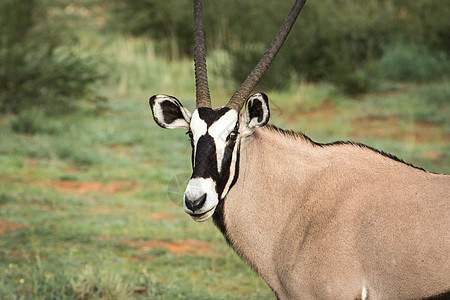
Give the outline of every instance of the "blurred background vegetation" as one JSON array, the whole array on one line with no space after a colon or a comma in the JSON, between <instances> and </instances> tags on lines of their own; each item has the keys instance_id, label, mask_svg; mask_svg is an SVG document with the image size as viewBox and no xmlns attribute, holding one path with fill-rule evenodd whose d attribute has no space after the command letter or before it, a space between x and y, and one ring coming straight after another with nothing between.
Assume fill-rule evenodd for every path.
<instances>
[{"instance_id":1,"label":"blurred background vegetation","mask_svg":"<svg viewBox=\"0 0 450 300\"><path fill-rule=\"evenodd\" d=\"M101 68L101 58L95 57L87 51L82 50L71 27L62 15L58 14L58 9L62 8L63 3L54 3L58 1L25 0L19 2L12 0L1 0L0 5L0 110L6 112L19 112L32 106L38 106L52 110L70 107L73 101L83 99L95 103L101 100L93 91L92 87L98 82L106 78L105 70Z\"/></svg>"},{"instance_id":2,"label":"blurred background vegetation","mask_svg":"<svg viewBox=\"0 0 450 300\"><path fill-rule=\"evenodd\" d=\"M0 4L0 52L0 110L17 112L31 104L47 106L61 103L65 106L81 99L99 105L103 98L95 92L94 85L118 74L109 60L80 41L79 18L95 15L97 29L108 37L118 34L149 39L158 59L175 60L192 56L192 12L190 0L103 1L99 0L64 1L28 0L20 1L2 0ZM449 54L450 50L450 5L444 5L438 0L411 1L401 0L333 1L308 1L307 8L302 12L299 23L294 29L270 70L260 84L260 89L285 89L294 81L331 82L348 94L358 94L373 91L384 81L428 82L450 74ZM222 63L217 65L212 57L212 71L236 85L244 79L272 39L290 7L292 1L217 0L205 1L204 12L207 47L209 56L223 54ZM141 47L150 47L144 43Z\"/></svg>"},{"instance_id":3,"label":"blurred background vegetation","mask_svg":"<svg viewBox=\"0 0 450 300\"><path fill-rule=\"evenodd\" d=\"M450 33L449 6L434 0L413 1L397 0L339 1L324 0L308 2L300 17L301 21L294 29L277 59L261 84L266 88L286 88L293 78L309 81L327 81L335 83L350 93L368 92L380 79L422 81L432 80L450 72L448 57L450 50ZM204 12L207 49L225 49L230 56L229 74L234 81L241 82L249 72L249 66L254 66L274 36L292 3L288 1L217 0L205 3ZM170 59L192 54L192 18L189 0L147 1L131 1L115 0L108 23L110 27L135 36L145 36L157 41L158 54Z\"/></svg>"},{"instance_id":4,"label":"blurred background vegetation","mask_svg":"<svg viewBox=\"0 0 450 300\"><path fill-rule=\"evenodd\" d=\"M190 147L183 131L162 131L151 119L147 102L149 96L159 93L174 95L190 110L194 107L194 85L192 55L192 0L75 0L0 0L0 299L274 299L270 290L233 252L210 222L198 225L185 215L179 203L184 183L190 172ZM281 127L303 131L318 142L354 139L395 155L433 172L450 173L450 2L438 0L309 0L276 60L255 90L268 92L271 108L271 122ZM225 102L254 66L278 30L294 0L203 0L208 69L213 101L217 106Z\"/></svg>"}]
</instances>

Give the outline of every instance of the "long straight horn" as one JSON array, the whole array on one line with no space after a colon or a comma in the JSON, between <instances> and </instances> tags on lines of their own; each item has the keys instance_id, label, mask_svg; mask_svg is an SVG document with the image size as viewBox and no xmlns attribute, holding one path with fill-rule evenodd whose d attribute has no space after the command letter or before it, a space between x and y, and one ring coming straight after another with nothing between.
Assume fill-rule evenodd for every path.
<instances>
[{"instance_id":1,"label":"long straight horn","mask_svg":"<svg viewBox=\"0 0 450 300\"><path fill-rule=\"evenodd\" d=\"M284 21L278 33L261 59L238 89L233 95L226 106L236 110L239 112L243 106L246 100L259 81L267 70L271 64L284 42L297 18L306 0L296 0L290 12Z\"/></svg>"},{"instance_id":2,"label":"long straight horn","mask_svg":"<svg viewBox=\"0 0 450 300\"><path fill-rule=\"evenodd\" d=\"M211 102L210 93L209 89L207 76L206 55L204 40L203 24L202 17L202 0L194 0L194 67L195 71L196 91L196 107L211 107Z\"/></svg>"}]
</instances>

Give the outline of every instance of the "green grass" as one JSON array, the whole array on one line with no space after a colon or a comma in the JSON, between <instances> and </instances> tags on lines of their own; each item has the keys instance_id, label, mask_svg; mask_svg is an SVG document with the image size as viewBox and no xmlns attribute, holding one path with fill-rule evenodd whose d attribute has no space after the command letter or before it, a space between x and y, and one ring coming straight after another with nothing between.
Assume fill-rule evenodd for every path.
<instances>
[{"instance_id":1,"label":"green grass","mask_svg":"<svg viewBox=\"0 0 450 300\"><path fill-rule=\"evenodd\" d=\"M212 222L196 223L185 214L174 196L183 189L174 190L177 174L181 182L190 173L190 145L182 130L163 130L153 122L146 99L157 92L175 95L189 108L193 107L194 92L191 61L185 60L176 62L163 60L154 55L151 44L142 40L118 38L96 47L116 66L115 81L102 89L111 99L105 110L98 114L88 110L78 111L61 116L49 116L40 111L30 110L17 116L0 115L0 230L0 299L274 299L269 289L228 246ZM332 85L292 84L287 91L268 93L272 110L272 123L287 129L301 130L317 141L357 140L398 156L407 161L435 172L450 173L450 151L449 82L438 81L425 84L391 84L383 90L358 98L344 96ZM223 52L211 53L211 74L213 100L215 104L224 103L233 89L233 84L219 77L228 59ZM170 252L163 244L196 239L202 251Z\"/></svg>"},{"instance_id":2,"label":"green grass","mask_svg":"<svg viewBox=\"0 0 450 300\"><path fill-rule=\"evenodd\" d=\"M231 250L211 222L200 224L193 222L167 194L167 187L174 175L190 173L190 151L188 142L183 131L162 130L155 125L146 106L146 95L137 99L111 100L109 109L102 114L76 113L49 122L59 130L38 129L34 134L14 130L20 117L4 116L0 128L2 138L0 162L0 220L25 226L0 235L0 298L7 299L167 299L274 299L266 286ZM273 94L273 123L289 128L303 130L316 140L327 142L337 139L357 139L383 150L388 151L416 164L437 172L450 172L449 161L447 103L438 101L436 105L420 105L409 96L432 93L439 93L437 89L449 90L447 86L405 86L387 94L375 94L356 101L334 94L333 87L300 85L295 92ZM144 250L131 246L129 241L177 241L186 239L196 239L207 242L209 250L204 253L171 253L167 249L155 247ZM430 137L411 138L423 127L422 121L428 123ZM112 183L125 181L133 184L111 191ZM310 103L304 110L302 104L317 98L322 104L316 107ZM94 182L100 187L83 190L83 185ZM64 188L64 183L79 183L79 187ZM37 121L44 121L42 115L36 114ZM415 115L425 113L425 118ZM370 125L373 121L379 128Z\"/></svg>"},{"instance_id":3,"label":"green grass","mask_svg":"<svg viewBox=\"0 0 450 300\"><path fill-rule=\"evenodd\" d=\"M139 100L111 100L109 109L99 116L85 112L70 114L54 121L62 129L48 131L45 122L46 118L41 114L29 114L29 122L36 129L32 133L16 129L23 116L2 116L0 156L0 228L6 230L0 236L0 299L7 299L181 299L227 299L231 298L254 299L272 298L270 293L263 283L229 248L212 223L196 224L167 196L167 184L174 175L190 172L189 145L183 132L160 130L151 119L146 99L143 95ZM177 254L158 247L143 250L130 245L130 241L176 241L194 239L207 242L208 250L204 253L190 252ZM113 189L114 183L132 182L127 185Z\"/></svg>"}]
</instances>

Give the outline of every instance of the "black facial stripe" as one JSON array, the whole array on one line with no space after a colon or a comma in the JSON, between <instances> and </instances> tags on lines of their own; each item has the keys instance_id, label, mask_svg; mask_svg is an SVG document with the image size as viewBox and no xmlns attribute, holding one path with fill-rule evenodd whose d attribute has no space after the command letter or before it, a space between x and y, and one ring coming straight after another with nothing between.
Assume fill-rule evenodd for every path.
<instances>
[{"instance_id":1,"label":"black facial stripe","mask_svg":"<svg viewBox=\"0 0 450 300\"><path fill-rule=\"evenodd\" d=\"M216 154L216 148L214 140L208 133L200 137L195 148L196 153L194 157L195 161L193 173L191 178L211 178L216 182L219 176L218 172Z\"/></svg>"},{"instance_id":2,"label":"black facial stripe","mask_svg":"<svg viewBox=\"0 0 450 300\"><path fill-rule=\"evenodd\" d=\"M220 200L213 215L213 219L214 223L224 235L229 245L232 245L231 241L229 238L226 225L224 218L224 207L225 203L224 199L220 199ZM234 177L232 182L230 186L230 190L233 187L237 180L239 175L240 150L240 146L238 143L237 148L238 146L237 153L235 171Z\"/></svg>"},{"instance_id":3,"label":"black facial stripe","mask_svg":"<svg viewBox=\"0 0 450 300\"><path fill-rule=\"evenodd\" d=\"M222 161L222 168L221 173L217 182L216 183L216 191L219 196L221 195L227 183L230 176L230 170L233 152L236 142L235 140L233 141L230 140L227 145L225 149L224 154Z\"/></svg>"},{"instance_id":4,"label":"black facial stripe","mask_svg":"<svg viewBox=\"0 0 450 300\"><path fill-rule=\"evenodd\" d=\"M221 117L227 112L231 109L227 107L224 107L218 110L214 110L210 108L202 107L201 107L197 109L200 119L202 119L206 123L208 128L216 121Z\"/></svg>"},{"instance_id":5,"label":"black facial stripe","mask_svg":"<svg viewBox=\"0 0 450 300\"><path fill-rule=\"evenodd\" d=\"M233 187L237 180L239 176L239 172L240 154L240 144L236 146L238 147L237 151L236 156L236 161L234 177L232 181L229 189L231 189Z\"/></svg>"},{"instance_id":6,"label":"black facial stripe","mask_svg":"<svg viewBox=\"0 0 450 300\"><path fill-rule=\"evenodd\" d=\"M192 169L194 166L194 156L195 158L194 153L195 149L193 140L192 139L190 140L192 152L191 153L191 159Z\"/></svg>"}]
</instances>

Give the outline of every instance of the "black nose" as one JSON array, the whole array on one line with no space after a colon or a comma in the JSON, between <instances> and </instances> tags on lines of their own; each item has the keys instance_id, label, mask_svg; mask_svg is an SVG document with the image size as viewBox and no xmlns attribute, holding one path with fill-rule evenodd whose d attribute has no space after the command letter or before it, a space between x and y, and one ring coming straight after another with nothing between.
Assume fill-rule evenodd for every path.
<instances>
[{"instance_id":1,"label":"black nose","mask_svg":"<svg viewBox=\"0 0 450 300\"><path fill-rule=\"evenodd\" d=\"M206 194L203 194L203 195L196 199L192 200L185 196L185 199L184 199L186 207L193 212L194 212L200 209L204 204L206 200Z\"/></svg>"}]
</instances>

